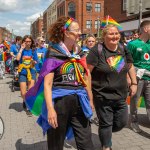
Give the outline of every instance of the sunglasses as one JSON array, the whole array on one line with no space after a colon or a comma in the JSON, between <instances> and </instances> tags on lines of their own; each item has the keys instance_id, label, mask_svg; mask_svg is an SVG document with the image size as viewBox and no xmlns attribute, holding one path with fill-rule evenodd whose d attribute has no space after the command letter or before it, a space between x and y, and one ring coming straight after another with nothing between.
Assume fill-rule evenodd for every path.
<instances>
[{"instance_id":1,"label":"sunglasses","mask_svg":"<svg viewBox=\"0 0 150 150\"><path fill-rule=\"evenodd\" d=\"M42 41L40 42L44 42L46 41Z\"/></svg>"}]
</instances>

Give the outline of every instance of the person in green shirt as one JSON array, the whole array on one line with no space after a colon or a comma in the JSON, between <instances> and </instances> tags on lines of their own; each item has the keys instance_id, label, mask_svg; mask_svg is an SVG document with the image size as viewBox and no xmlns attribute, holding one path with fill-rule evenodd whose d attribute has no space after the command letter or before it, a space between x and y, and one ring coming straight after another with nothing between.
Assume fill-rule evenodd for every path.
<instances>
[{"instance_id":1,"label":"person in green shirt","mask_svg":"<svg viewBox=\"0 0 150 150\"><path fill-rule=\"evenodd\" d=\"M147 114L150 121L150 20L146 20L142 22L140 26L140 34L139 38L130 42L127 46L128 49L132 55L134 63L133 61L133 63L136 69L137 77L138 81L137 92L131 99L130 105L131 123L131 128L132 128L134 132L136 132L140 133L141 131L138 124L137 109L137 104L138 100L142 94L144 96L147 113ZM131 85L132 87L132 84Z\"/></svg>"}]
</instances>

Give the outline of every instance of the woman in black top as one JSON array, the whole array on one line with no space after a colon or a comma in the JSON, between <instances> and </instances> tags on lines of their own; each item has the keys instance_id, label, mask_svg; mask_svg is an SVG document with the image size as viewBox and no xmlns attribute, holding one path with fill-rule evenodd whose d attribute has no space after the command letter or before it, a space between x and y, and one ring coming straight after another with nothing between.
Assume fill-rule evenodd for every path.
<instances>
[{"instance_id":1,"label":"woman in black top","mask_svg":"<svg viewBox=\"0 0 150 150\"><path fill-rule=\"evenodd\" d=\"M137 82L131 55L119 43L120 38L120 34L116 26L112 25L107 25L103 30L102 39L103 37L103 44L99 45L96 45L91 49L87 58L88 67L91 72L92 82L92 86L93 98L95 105L96 112L99 119L99 134L102 145L104 150L110 150L112 145L111 143L112 133L113 132L121 130L126 124L128 119L128 113L126 101L127 93L128 89L127 88L127 80L126 78L127 72L131 78L132 82L130 89L130 93L132 97L135 94L137 89Z\"/></svg>"}]
</instances>

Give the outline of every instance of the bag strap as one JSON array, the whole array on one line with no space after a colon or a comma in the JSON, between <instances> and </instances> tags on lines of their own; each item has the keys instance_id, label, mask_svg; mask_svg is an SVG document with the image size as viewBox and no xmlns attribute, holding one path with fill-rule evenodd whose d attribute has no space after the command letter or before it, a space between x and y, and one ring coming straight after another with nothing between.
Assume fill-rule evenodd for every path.
<instances>
[{"instance_id":1,"label":"bag strap","mask_svg":"<svg viewBox=\"0 0 150 150\"><path fill-rule=\"evenodd\" d=\"M99 57L101 55L103 47L103 45L99 43L98 46L98 51Z\"/></svg>"}]
</instances>

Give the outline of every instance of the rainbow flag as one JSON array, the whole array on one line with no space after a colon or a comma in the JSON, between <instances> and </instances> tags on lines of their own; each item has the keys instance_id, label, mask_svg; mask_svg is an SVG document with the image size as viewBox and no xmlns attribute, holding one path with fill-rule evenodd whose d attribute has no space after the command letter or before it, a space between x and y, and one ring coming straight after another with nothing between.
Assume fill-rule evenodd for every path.
<instances>
[{"instance_id":1,"label":"rainbow flag","mask_svg":"<svg viewBox=\"0 0 150 150\"><path fill-rule=\"evenodd\" d=\"M106 25L111 24L116 25L120 32L122 30L122 26L119 24L112 18L108 15L109 16L104 17L102 21L101 22L101 28L103 29Z\"/></svg>"},{"instance_id":2,"label":"rainbow flag","mask_svg":"<svg viewBox=\"0 0 150 150\"><path fill-rule=\"evenodd\" d=\"M138 101L138 102L137 106L140 107L145 108L145 104L144 97L141 96ZM128 96L127 100L127 104L130 105L130 96Z\"/></svg>"}]
</instances>

